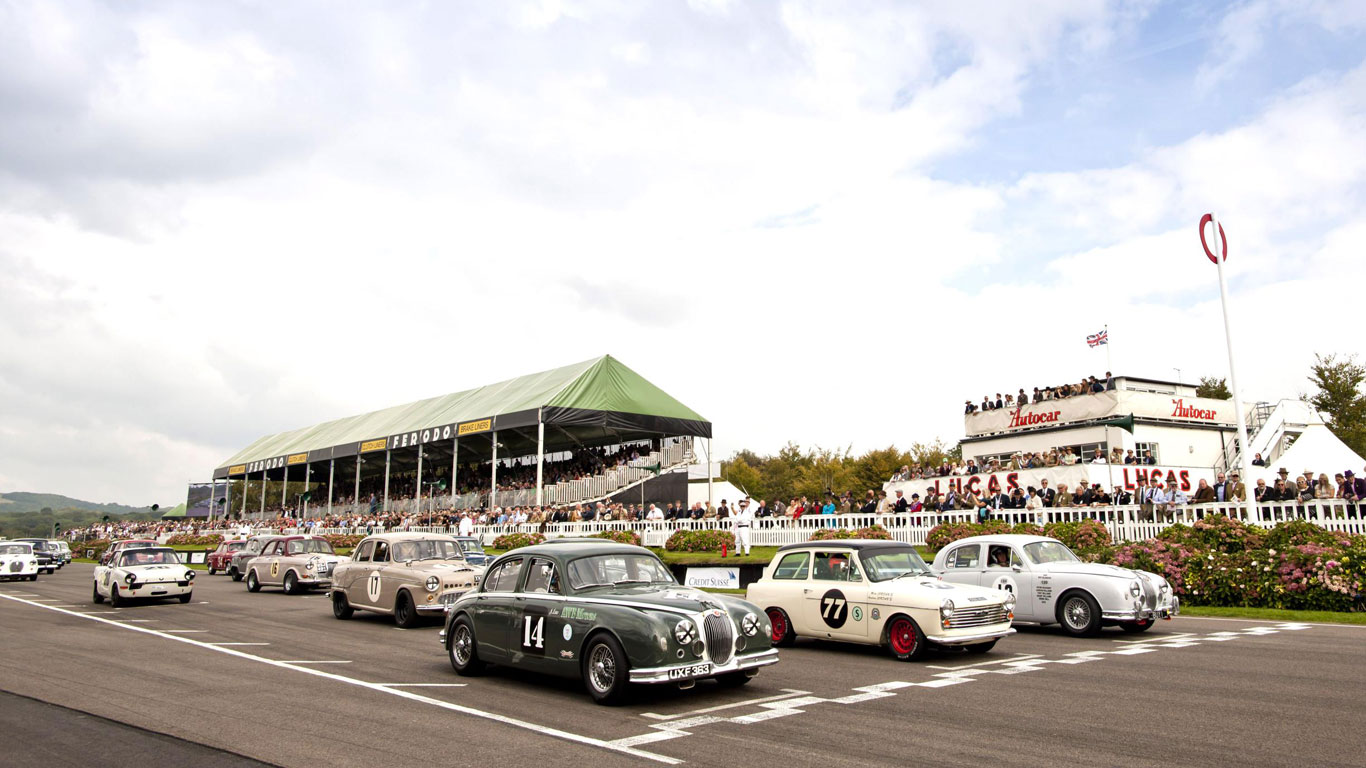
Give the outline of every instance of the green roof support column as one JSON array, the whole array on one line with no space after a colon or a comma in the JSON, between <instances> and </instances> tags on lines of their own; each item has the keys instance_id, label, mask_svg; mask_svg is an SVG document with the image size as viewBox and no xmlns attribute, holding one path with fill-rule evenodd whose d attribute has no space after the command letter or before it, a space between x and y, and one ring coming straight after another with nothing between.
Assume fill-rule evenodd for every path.
<instances>
[{"instance_id":1,"label":"green roof support column","mask_svg":"<svg viewBox=\"0 0 1366 768\"><path fill-rule=\"evenodd\" d=\"M544 451L544 423L538 410L537 466L536 475L536 506L540 508L543 504L543 473Z\"/></svg>"},{"instance_id":2,"label":"green roof support column","mask_svg":"<svg viewBox=\"0 0 1366 768\"><path fill-rule=\"evenodd\" d=\"M496 506L497 488L497 462L498 450L497 430L491 433L492 450L491 473L491 487L488 507L490 511Z\"/></svg>"},{"instance_id":3,"label":"green roof support column","mask_svg":"<svg viewBox=\"0 0 1366 768\"><path fill-rule=\"evenodd\" d=\"M390 477L390 468L391 450L386 447L385 462L385 470L383 496L383 512L387 514L388 510Z\"/></svg>"},{"instance_id":4,"label":"green roof support column","mask_svg":"<svg viewBox=\"0 0 1366 768\"><path fill-rule=\"evenodd\" d=\"M451 477L450 488L453 499L458 493L457 477L458 459L458 447L459 441L457 436L453 440L453 451L451 471Z\"/></svg>"},{"instance_id":5,"label":"green roof support column","mask_svg":"<svg viewBox=\"0 0 1366 768\"><path fill-rule=\"evenodd\" d=\"M249 474L244 471L242 480L243 482L243 487L241 504L240 517L245 521L245 516L246 504L249 492Z\"/></svg>"},{"instance_id":6,"label":"green roof support column","mask_svg":"<svg viewBox=\"0 0 1366 768\"><path fill-rule=\"evenodd\" d=\"M303 495L302 512L301 519L307 519L308 515L307 516L309 497L309 488L311 480L311 463L306 463L305 490Z\"/></svg>"},{"instance_id":7,"label":"green roof support column","mask_svg":"<svg viewBox=\"0 0 1366 768\"><path fill-rule=\"evenodd\" d=\"M417 507L414 514L416 520L416 515L420 515L422 510L423 496L422 470L423 458L423 448L421 444L418 447L418 455L416 479L416 497Z\"/></svg>"},{"instance_id":8,"label":"green roof support column","mask_svg":"<svg viewBox=\"0 0 1366 768\"><path fill-rule=\"evenodd\" d=\"M327 507L327 515L330 517L332 513L333 499L333 484L335 476L335 458L329 460L328 492Z\"/></svg>"},{"instance_id":9,"label":"green roof support column","mask_svg":"<svg viewBox=\"0 0 1366 768\"><path fill-rule=\"evenodd\" d=\"M286 510L288 484L289 466L286 458L286 463L284 469L282 484L281 499L281 513Z\"/></svg>"},{"instance_id":10,"label":"green roof support column","mask_svg":"<svg viewBox=\"0 0 1366 768\"><path fill-rule=\"evenodd\" d=\"M352 504L353 508L360 503L359 495L360 485L360 479L362 459L358 452L356 457L354 487Z\"/></svg>"},{"instance_id":11,"label":"green roof support column","mask_svg":"<svg viewBox=\"0 0 1366 768\"><path fill-rule=\"evenodd\" d=\"M262 482L260 506L260 519L264 518L265 507L266 487L268 478L267 475L267 470L263 469L262 472L263 477Z\"/></svg>"}]
</instances>

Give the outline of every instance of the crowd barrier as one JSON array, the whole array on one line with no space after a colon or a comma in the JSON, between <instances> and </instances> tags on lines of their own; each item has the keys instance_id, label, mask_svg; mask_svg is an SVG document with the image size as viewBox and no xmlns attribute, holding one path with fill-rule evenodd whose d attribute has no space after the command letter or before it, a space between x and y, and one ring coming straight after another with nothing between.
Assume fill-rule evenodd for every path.
<instances>
[{"instance_id":1,"label":"crowd barrier","mask_svg":"<svg viewBox=\"0 0 1366 768\"><path fill-rule=\"evenodd\" d=\"M1115 542L1139 541L1151 538L1175 523L1188 524L1208 516L1223 515L1249 524L1268 528L1287 520L1303 520L1327 529L1366 535L1366 502L1359 506L1342 500L1323 500L1303 503L1290 502L1258 505L1250 517L1244 505L1220 504L1187 505L1170 512L1135 506L1049 508L1033 511L1014 509L994 511L989 517L1009 524L1096 521L1104 525ZM967 509L947 512L925 512L898 514L877 514L805 515L800 518L758 518L751 529L751 543L756 546L776 546L807 541L821 528L857 529L874 525L886 528L895 540L919 546L925 544L930 530L939 524L977 522L977 514ZM730 520L689 519L661 521L603 521L560 523L533 523L474 526L474 533L488 546L499 536L514 533L540 533L549 538L591 535L608 531L630 531L641 534L644 545L659 548L677 530L731 530ZM384 532L384 526L334 527L304 526L296 528L268 529L272 532L356 535ZM402 530L457 534L456 526L409 526ZM240 535L243 525L219 533Z\"/></svg>"}]
</instances>

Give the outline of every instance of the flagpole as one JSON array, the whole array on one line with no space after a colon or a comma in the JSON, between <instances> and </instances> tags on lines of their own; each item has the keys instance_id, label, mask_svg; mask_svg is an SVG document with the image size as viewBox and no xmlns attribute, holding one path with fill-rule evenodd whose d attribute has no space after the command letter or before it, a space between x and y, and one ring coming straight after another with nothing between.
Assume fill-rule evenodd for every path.
<instances>
[{"instance_id":1,"label":"flagpole","mask_svg":"<svg viewBox=\"0 0 1366 768\"><path fill-rule=\"evenodd\" d=\"M1107 372L1112 374L1113 370L1111 363L1111 354L1110 345L1108 337L1108 323L1105 324L1103 329L1106 337L1105 342L1107 357Z\"/></svg>"},{"instance_id":2,"label":"flagpole","mask_svg":"<svg viewBox=\"0 0 1366 768\"><path fill-rule=\"evenodd\" d=\"M1217 217L1211 212L1210 216L1212 248L1207 248L1212 254L1217 268L1226 338L1229 366L1229 382L1233 400L1239 440L1239 457L1245 484L1252 480L1251 475L1249 457L1250 449L1247 428L1237 382L1234 361L1234 353L1228 307L1227 284L1224 268L1226 242L1221 234ZM1248 524L1256 521L1256 510L1252 496L1247 493L1244 504ZM1200 234L1203 243L1204 236L1203 228Z\"/></svg>"}]
</instances>

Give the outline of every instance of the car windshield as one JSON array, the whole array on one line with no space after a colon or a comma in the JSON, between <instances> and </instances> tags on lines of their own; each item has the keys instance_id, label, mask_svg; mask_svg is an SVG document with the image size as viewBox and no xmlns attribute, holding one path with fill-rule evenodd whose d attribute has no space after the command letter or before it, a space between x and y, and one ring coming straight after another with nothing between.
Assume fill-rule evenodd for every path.
<instances>
[{"instance_id":1,"label":"car windshield","mask_svg":"<svg viewBox=\"0 0 1366 768\"><path fill-rule=\"evenodd\" d=\"M472 553L484 554L482 547L478 541L473 539L459 539L458 543L463 552Z\"/></svg>"},{"instance_id":2,"label":"car windshield","mask_svg":"<svg viewBox=\"0 0 1366 768\"><path fill-rule=\"evenodd\" d=\"M302 539L288 541L287 550L287 555L310 554L335 554L331 544L324 539Z\"/></svg>"},{"instance_id":3,"label":"car windshield","mask_svg":"<svg viewBox=\"0 0 1366 768\"><path fill-rule=\"evenodd\" d=\"M1041 564L1059 562L1075 562L1079 560L1071 550L1059 542L1053 541L1041 541L1024 545L1023 550L1032 564Z\"/></svg>"},{"instance_id":4,"label":"car windshield","mask_svg":"<svg viewBox=\"0 0 1366 768\"><path fill-rule=\"evenodd\" d=\"M32 546L33 551L49 551L49 544L44 541L31 541L27 542Z\"/></svg>"},{"instance_id":5,"label":"car windshield","mask_svg":"<svg viewBox=\"0 0 1366 768\"><path fill-rule=\"evenodd\" d=\"M393 560L401 562L412 560L453 559L463 559L460 548L454 541L444 540L426 539L420 540L396 542L393 546Z\"/></svg>"},{"instance_id":6,"label":"car windshield","mask_svg":"<svg viewBox=\"0 0 1366 768\"><path fill-rule=\"evenodd\" d=\"M0 555L20 555L31 554L31 545L25 544L4 544L0 546Z\"/></svg>"},{"instance_id":7,"label":"car windshield","mask_svg":"<svg viewBox=\"0 0 1366 768\"><path fill-rule=\"evenodd\" d=\"M246 546L246 542L238 541L224 543L225 551L237 551L242 550Z\"/></svg>"},{"instance_id":8,"label":"car windshield","mask_svg":"<svg viewBox=\"0 0 1366 768\"><path fill-rule=\"evenodd\" d=\"M154 565L174 565L179 564L175 551L168 549L156 549L140 548L121 554L120 566L126 567L131 566Z\"/></svg>"},{"instance_id":9,"label":"car windshield","mask_svg":"<svg viewBox=\"0 0 1366 768\"><path fill-rule=\"evenodd\" d=\"M861 556L864 570L870 581L877 582L885 581L907 575L921 575L930 573L930 569L916 550L911 547L880 549L871 552L866 552Z\"/></svg>"},{"instance_id":10,"label":"car windshield","mask_svg":"<svg viewBox=\"0 0 1366 768\"><path fill-rule=\"evenodd\" d=\"M571 561L568 565L568 577L570 585L575 589L631 583L676 583L670 571L654 556L641 554L612 554L586 557Z\"/></svg>"}]
</instances>

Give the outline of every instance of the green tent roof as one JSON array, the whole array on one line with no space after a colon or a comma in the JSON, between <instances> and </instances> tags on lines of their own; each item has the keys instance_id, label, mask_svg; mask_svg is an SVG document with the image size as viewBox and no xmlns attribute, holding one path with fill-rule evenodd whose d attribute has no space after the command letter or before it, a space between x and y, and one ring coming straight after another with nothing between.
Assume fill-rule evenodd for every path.
<instances>
[{"instance_id":1,"label":"green tent roof","mask_svg":"<svg viewBox=\"0 0 1366 768\"><path fill-rule=\"evenodd\" d=\"M711 425L704 418L609 355L595 359L472 389L263 437L228 459L215 473L215 478L346 456L380 449L415 449L417 445L450 444L453 438L461 437L461 456L491 453L489 433L499 430L500 455L513 456L534 452L536 424L545 422L547 451L580 445L661 435L711 436Z\"/></svg>"}]
</instances>

